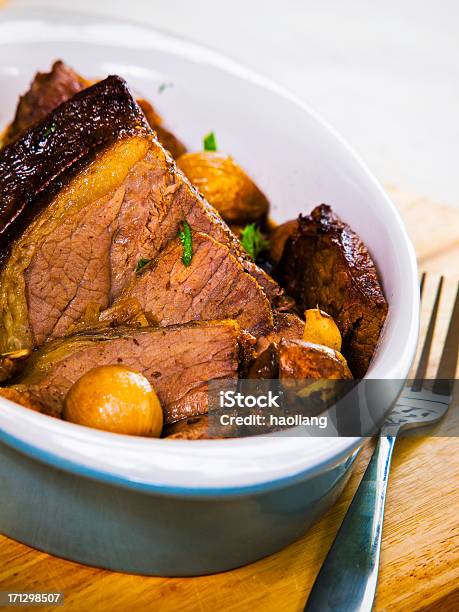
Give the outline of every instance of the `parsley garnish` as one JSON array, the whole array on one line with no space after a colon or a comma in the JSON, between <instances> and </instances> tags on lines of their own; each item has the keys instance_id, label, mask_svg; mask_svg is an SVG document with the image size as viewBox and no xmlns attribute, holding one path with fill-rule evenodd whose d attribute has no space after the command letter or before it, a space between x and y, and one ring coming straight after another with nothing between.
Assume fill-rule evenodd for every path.
<instances>
[{"instance_id":1,"label":"parsley garnish","mask_svg":"<svg viewBox=\"0 0 459 612\"><path fill-rule=\"evenodd\" d=\"M183 246L182 262L185 266L189 266L191 263L193 253L192 252L192 238L191 229L186 219L183 223L183 230L179 230L179 238Z\"/></svg>"},{"instance_id":2,"label":"parsley garnish","mask_svg":"<svg viewBox=\"0 0 459 612\"><path fill-rule=\"evenodd\" d=\"M57 129L57 124L53 123L45 130L44 135L45 138L49 136L50 134L55 132Z\"/></svg>"},{"instance_id":3,"label":"parsley garnish","mask_svg":"<svg viewBox=\"0 0 459 612\"><path fill-rule=\"evenodd\" d=\"M135 268L135 273L137 274L141 273L141 272L144 268L150 264L151 260L146 258L142 258L138 260L138 261Z\"/></svg>"},{"instance_id":4,"label":"parsley garnish","mask_svg":"<svg viewBox=\"0 0 459 612\"><path fill-rule=\"evenodd\" d=\"M241 231L241 242L243 247L253 260L255 261L260 253L269 247L269 242L264 237L255 223L250 223Z\"/></svg>"},{"instance_id":5,"label":"parsley garnish","mask_svg":"<svg viewBox=\"0 0 459 612\"><path fill-rule=\"evenodd\" d=\"M204 137L203 142L204 151L217 151L217 147L216 138L214 132L210 132Z\"/></svg>"}]
</instances>

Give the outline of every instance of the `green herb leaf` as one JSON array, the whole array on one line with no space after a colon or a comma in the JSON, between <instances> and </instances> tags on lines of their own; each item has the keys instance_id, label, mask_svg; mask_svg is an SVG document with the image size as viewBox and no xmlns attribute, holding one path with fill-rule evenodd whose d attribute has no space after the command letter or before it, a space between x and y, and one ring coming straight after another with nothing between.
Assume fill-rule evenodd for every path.
<instances>
[{"instance_id":1,"label":"green herb leaf","mask_svg":"<svg viewBox=\"0 0 459 612\"><path fill-rule=\"evenodd\" d=\"M173 83L171 82L166 82L161 84L160 84L158 88L158 93L163 93L165 89L173 86Z\"/></svg>"},{"instance_id":2,"label":"green herb leaf","mask_svg":"<svg viewBox=\"0 0 459 612\"><path fill-rule=\"evenodd\" d=\"M136 274L140 274L143 269L150 264L151 260L146 258L141 258L137 263L135 268L135 272Z\"/></svg>"},{"instance_id":3,"label":"green herb leaf","mask_svg":"<svg viewBox=\"0 0 459 612\"><path fill-rule=\"evenodd\" d=\"M192 238L191 229L186 219L183 223L183 229L179 233L179 238L183 246L182 262L185 266L189 266L191 263L193 253L192 250Z\"/></svg>"},{"instance_id":4,"label":"green herb leaf","mask_svg":"<svg viewBox=\"0 0 459 612\"><path fill-rule=\"evenodd\" d=\"M260 230L255 223L250 223L241 231L241 242L243 247L253 260L255 261L260 253L269 247L269 243L262 234Z\"/></svg>"},{"instance_id":5,"label":"green herb leaf","mask_svg":"<svg viewBox=\"0 0 459 612\"><path fill-rule=\"evenodd\" d=\"M217 145L216 138L214 132L211 132L205 136L203 140L203 146L205 151L217 151Z\"/></svg>"},{"instance_id":6,"label":"green herb leaf","mask_svg":"<svg viewBox=\"0 0 459 612\"><path fill-rule=\"evenodd\" d=\"M45 138L49 136L50 134L55 132L57 129L57 124L53 123L45 130L44 135Z\"/></svg>"}]
</instances>

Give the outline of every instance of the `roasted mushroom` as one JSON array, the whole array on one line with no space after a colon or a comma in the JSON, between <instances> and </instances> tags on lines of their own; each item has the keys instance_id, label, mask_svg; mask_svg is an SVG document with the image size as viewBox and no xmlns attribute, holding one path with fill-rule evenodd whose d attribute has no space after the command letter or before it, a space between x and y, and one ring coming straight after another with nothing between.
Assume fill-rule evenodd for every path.
<instances>
[{"instance_id":1,"label":"roasted mushroom","mask_svg":"<svg viewBox=\"0 0 459 612\"><path fill-rule=\"evenodd\" d=\"M279 346L279 375L281 380L285 381L289 379L296 380L319 379L352 379L352 375L343 356L337 351L325 346L315 344L301 340L282 340Z\"/></svg>"},{"instance_id":2,"label":"roasted mushroom","mask_svg":"<svg viewBox=\"0 0 459 612\"><path fill-rule=\"evenodd\" d=\"M188 178L215 208L224 220L231 224L241 225L258 220L268 212L269 206L268 200L252 180L245 172L230 156L215 151L203 151L195 153L188 153L178 158L177 164Z\"/></svg>"},{"instance_id":3,"label":"roasted mushroom","mask_svg":"<svg viewBox=\"0 0 459 612\"><path fill-rule=\"evenodd\" d=\"M249 369L247 377L249 379L274 379L278 377L279 370L278 361L278 352L276 344L270 344L264 351L260 353L254 361Z\"/></svg>"},{"instance_id":4,"label":"roasted mushroom","mask_svg":"<svg viewBox=\"0 0 459 612\"><path fill-rule=\"evenodd\" d=\"M280 341L284 339L302 339L305 325L304 321L297 315L291 312L275 312L275 316L274 318L275 324L274 329L267 334L259 337L255 349L257 355L258 355L265 351L270 344L274 344L277 346Z\"/></svg>"},{"instance_id":5,"label":"roasted mushroom","mask_svg":"<svg viewBox=\"0 0 459 612\"><path fill-rule=\"evenodd\" d=\"M279 350L279 378L288 398L294 401L299 398L302 402L306 402L307 412L318 414L339 398L347 389L347 385L338 381L352 381L352 375L343 356L339 352L322 345L318 345L299 340L285 340L280 343Z\"/></svg>"}]
</instances>

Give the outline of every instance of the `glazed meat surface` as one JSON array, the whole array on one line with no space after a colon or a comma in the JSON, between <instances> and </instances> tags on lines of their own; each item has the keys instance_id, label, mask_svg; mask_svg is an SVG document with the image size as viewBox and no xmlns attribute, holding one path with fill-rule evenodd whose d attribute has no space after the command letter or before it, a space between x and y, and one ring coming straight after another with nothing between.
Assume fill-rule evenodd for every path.
<instances>
[{"instance_id":1,"label":"glazed meat surface","mask_svg":"<svg viewBox=\"0 0 459 612\"><path fill-rule=\"evenodd\" d=\"M233 321L218 321L193 323L165 328L117 328L79 334L51 342L35 352L14 388L26 392L30 402L46 407L41 410L58 418L61 414L65 396L72 384L93 367L120 363L144 374L156 391L162 406L166 424L207 412L207 383L212 380L237 378L240 361L245 359L254 340Z\"/></svg>"},{"instance_id":2,"label":"glazed meat surface","mask_svg":"<svg viewBox=\"0 0 459 612\"><path fill-rule=\"evenodd\" d=\"M378 279L376 268L365 245L349 226L340 220L327 205L322 204L313 210L311 214L299 219L297 231L287 240L279 267L278 275L287 293L295 298L302 309L319 307L334 318L340 330L343 340L343 352L354 376L360 378L365 375L378 342L381 330L387 314L388 306Z\"/></svg>"}]
</instances>

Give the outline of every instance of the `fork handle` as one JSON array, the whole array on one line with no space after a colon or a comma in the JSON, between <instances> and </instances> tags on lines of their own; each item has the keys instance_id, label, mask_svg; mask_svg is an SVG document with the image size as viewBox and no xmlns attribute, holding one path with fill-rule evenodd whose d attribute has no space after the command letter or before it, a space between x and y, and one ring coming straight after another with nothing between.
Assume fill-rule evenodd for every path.
<instances>
[{"instance_id":1,"label":"fork handle","mask_svg":"<svg viewBox=\"0 0 459 612\"><path fill-rule=\"evenodd\" d=\"M382 434L378 441L377 446L330 550L323 564L314 584L305 607L305 611L312 612L340 611L338 612L371 611L377 583L384 509L390 466L396 435Z\"/></svg>"}]
</instances>

